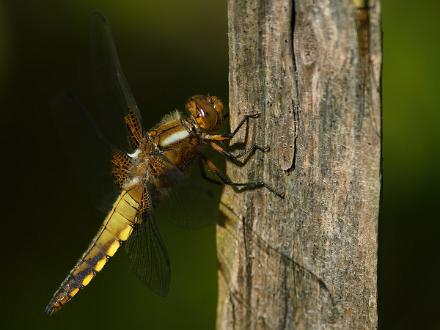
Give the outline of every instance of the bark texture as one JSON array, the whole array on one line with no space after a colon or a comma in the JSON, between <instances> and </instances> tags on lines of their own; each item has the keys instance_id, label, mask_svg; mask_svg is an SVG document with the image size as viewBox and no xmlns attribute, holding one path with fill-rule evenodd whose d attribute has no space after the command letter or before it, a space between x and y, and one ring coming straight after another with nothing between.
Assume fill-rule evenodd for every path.
<instances>
[{"instance_id":1,"label":"bark texture","mask_svg":"<svg viewBox=\"0 0 440 330\"><path fill-rule=\"evenodd\" d=\"M271 151L265 154L258 151L243 168L227 165L228 174L238 183L259 178L286 194L284 200L264 189L235 194L229 187L225 188L221 205L222 220L217 229L219 270L218 329L372 329L377 327L377 237L381 177L381 102L380 98L381 50L380 1L246 0L229 0L228 16L229 22L230 97L231 127L235 127L244 114L260 112L260 118L250 120L248 128L232 141L253 141L261 146L270 145Z\"/></svg>"}]
</instances>

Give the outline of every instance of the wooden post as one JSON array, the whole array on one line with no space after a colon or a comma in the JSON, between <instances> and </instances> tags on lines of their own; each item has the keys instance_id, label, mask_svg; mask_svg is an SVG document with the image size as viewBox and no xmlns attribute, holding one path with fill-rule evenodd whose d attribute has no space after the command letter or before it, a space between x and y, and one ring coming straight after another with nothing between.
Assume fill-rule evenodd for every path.
<instances>
[{"instance_id":1,"label":"wooden post","mask_svg":"<svg viewBox=\"0 0 440 330\"><path fill-rule=\"evenodd\" d=\"M287 195L283 200L264 189L237 194L226 186L221 203L222 220L217 229L217 237L219 268L218 329L373 329L377 327L377 250L378 220L381 180L381 51L380 4L378 0L313 1L309 0L229 0L229 69L231 128L235 127L244 114L261 112L260 118L251 120L247 132L243 132L232 142L253 141L261 146L271 146L271 152L264 154L258 151L243 168L227 165L227 171L234 181L242 182L261 178Z\"/></svg>"}]
</instances>

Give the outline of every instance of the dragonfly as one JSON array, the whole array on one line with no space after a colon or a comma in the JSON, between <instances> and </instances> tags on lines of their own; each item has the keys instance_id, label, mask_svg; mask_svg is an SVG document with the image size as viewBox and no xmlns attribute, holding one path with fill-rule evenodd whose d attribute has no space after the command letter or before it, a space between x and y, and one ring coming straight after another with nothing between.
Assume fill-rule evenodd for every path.
<instances>
[{"instance_id":1,"label":"dragonfly","mask_svg":"<svg viewBox=\"0 0 440 330\"><path fill-rule=\"evenodd\" d=\"M93 13L92 18L92 42L99 46L96 52L98 72L108 72L104 74L96 74L100 77L99 86L110 85L108 89L117 94L118 102L109 102L107 107L118 107L122 123L116 131L123 126L127 151L108 142L89 114L73 96L64 96L68 120L63 124L71 141L75 141L67 148L76 149L89 149L95 158L100 158L104 152L111 174L97 168L95 173L89 175L88 184L95 185L94 179L102 173L112 176L112 182L116 188L115 199L108 209L102 224L86 250L56 291L46 307L46 313L50 315L58 311L93 280L122 245L124 245L133 271L141 281L158 294L164 296L168 293L170 281L170 264L168 254L155 220L154 211L159 202L177 185L187 177L188 170L193 164L198 163L203 178L213 183L230 185L237 192L259 188L265 188L282 198L282 194L263 181L256 181L241 183L234 182L201 152L204 147L209 147L239 166L245 163L239 158L251 154L259 149L266 152L269 148L262 148L255 144L236 155L223 146L223 142L231 139L250 118L257 118L258 114L245 115L233 132L220 134L219 131L225 118L223 102L217 97L208 95L193 95L186 103L187 116L175 111L164 116L160 122L149 130L144 130L141 121L141 114L121 67L109 23L101 13ZM86 118L76 125L74 118L78 117ZM89 167L96 163L90 160Z\"/></svg>"}]
</instances>

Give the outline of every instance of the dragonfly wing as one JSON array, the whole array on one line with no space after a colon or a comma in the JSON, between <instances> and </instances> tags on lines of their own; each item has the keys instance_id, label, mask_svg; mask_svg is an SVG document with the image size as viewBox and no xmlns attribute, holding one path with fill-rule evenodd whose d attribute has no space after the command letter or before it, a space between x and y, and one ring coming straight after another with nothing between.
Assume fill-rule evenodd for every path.
<instances>
[{"instance_id":1,"label":"dragonfly wing","mask_svg":"<svg viewBox=\"0 0 440 330\"><path fill-rule=\"evenodd\" d=\"M98 122L103 129L106 136L111 136L116 138L118 147L124 150L130 150L131 146L129 141L127 141L127 129L122 120L131 112L141 126L141 115L124 73L122 69L108 20L101 14L96 12L92 14L91 23L92 68L95 91L97 98L97 116ZM114 120L116 116L119 120Z\"/></svg>"},{"instance_id":2,"label":"dragonfly wing","mask_svg":"<svg viewBox=\"0 0 440 330\"><path fill-rule=\"evenodd\" d=\"M126 251L133 271L141 281L156 293L162 296L166 296L169 290L170 278L170 264L167 251L158 229L156 223L152 214L145 214L141 223L136 224L130 237L126 243Z\"/></svg>"},{"instance_id":3,"label":"dragonfly wing","mask_svg":"<svg viewBox=\"0 0 440 330\"><path fill-rule=\"evenodd\" d=\"M170 169L170 176L174 181L174 187L161 202L155 211L157 216L165 219L172 224L185 229L198 229L213 224L219 217L218 210L221 188L223 187L211 184L202 179L197 167L193 167L189 172L184 175L179 169Z\"/></svg>"},{"instance_id":4,"label":"dragonfly wing","mask_svg":"<svg viewBox=\"0 0 440 330\"><path fill-rule=\"evenodd\" d=\"M106 212L110 209L119 192L112 177L112 146L104 137L94 122L90 114L82 105L76 97L70 94L66 93L59 95L52 100L52 117L65 154L79 182L79 186L90 199L93 204L101 211Z\"/></svg>"}]
</instances>

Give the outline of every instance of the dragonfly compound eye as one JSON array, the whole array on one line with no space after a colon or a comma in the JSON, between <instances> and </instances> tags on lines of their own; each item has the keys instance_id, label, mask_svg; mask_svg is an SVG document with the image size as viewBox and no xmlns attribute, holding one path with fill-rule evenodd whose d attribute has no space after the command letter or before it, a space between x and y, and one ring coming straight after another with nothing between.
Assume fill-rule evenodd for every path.
<instances>
[{"instance_id":1,"label":"dragonfly compound eye","mask_svg":"<svg viewBox=\"0 0 440 330\"><path fill-rule=\"evenodd\" d=\"M216 96L195 95L190 98L185 106L195 120L198 126L202 129L208 131L215 131L220 127L221 123L223 104Z\"/></svg>"}]
</instances>

